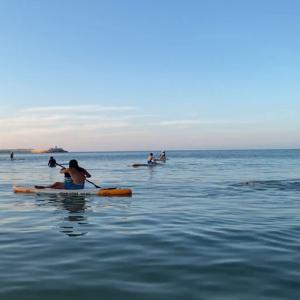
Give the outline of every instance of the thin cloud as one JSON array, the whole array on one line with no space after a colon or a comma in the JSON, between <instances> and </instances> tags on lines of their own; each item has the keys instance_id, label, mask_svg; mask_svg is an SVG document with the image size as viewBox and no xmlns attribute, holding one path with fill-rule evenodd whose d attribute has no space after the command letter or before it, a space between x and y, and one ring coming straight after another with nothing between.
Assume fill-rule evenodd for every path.
<instances>
[{"instance_id":1,"label":"thin cloud","mask_svg":"<svg viewBox=\"0 0 300 300\"><path fill-rule=\"evenodd\" d=\"M106 112L131 111L136 109L135 107L129 106L113 106L91 105L77 105L75 106L48 106L34 107L23 109L22 112L29 113L46 113L57 112L62 113L60 112L73 113L85 113Z\"/></svg>"},{"instance_id":2,"label":"thin cloud","mask_svg":"<svg viewBox=\"0 0 300 300\"><path fill-rule=\"evenodd\" d=\"M15 134L23 134L40 135L44 133L55 132L60 133L68 131L93 130L105 131L105 130L128 127L132 124L130 119L122 118L126 110L130 111L136 108L125 106L119 107L92 105L81 105L79 106L68 106L34 107L18 111L13 115L0 118L0 132L4 133L9 132ZM95 114L95 112L108 112L101 114ZM110 111L115 113L109 114ZM123 114L119 115L121 111Z\"/></svg>"},{"instance_id":3,"label":"thin cloud","mask_svg":"<svg viewBox=\"0 0 300 300\"><path fill-rule=\"evenodd\" d=\"M11 115L7 115L4 117L0 117L0 132L3 137L4 132L16 135L20 134L30 136L37 139L42 135L54 132L63 135L67 132L69 133L83 131L98 131L99 133L110 132L127 128L134 128L139 123L147 118L153 118L154 116L150 114L142 114L138 112L136 107L128 106L113 106L95 105L85 104L87 105L70 106L66 105L62 106L42 106L23 109L16 111Z\"/></svg>"},{"instance_id":4,"label":"thin cloud","mask_svg":"<svg viewBox=\"0 0 300 300\"><path fill-rule=\"evenodd\" d=\"M54 133L58 134L70 132L90 132L94 131L99 132L103 130L112 129L116 129L125 128L130 126L130 124L123 122L115 122L114 123L110 123L88 124L76 124L63 126L59 126L58 124L54 126L42 126L36 127L38 126L32 126L24 128L19 127L17 128L12 128L10 129L10 133L17 134L32 135ZM8 133L8 130L4 131Z\"/></svg>"},{"instance_id":5,"label":"thin cloud","mask_svg":"<svg viewBox=\"0 0 300 300\"><path fill-rule=\"evenodd\" d=\"M238 121L226 120L212 120L188 119L185 119L181 120L167 120L159 122L159 125L163 126L186 127L200 125L209 125L228 126L246 125L251 125L259 123L259 121L237 120Z\"/></svg>"},{"instance_id":6,"label":"thin cloud","mask_svg":"<svg viewBox=\"0 0 300 300\"><path fill-rule=\"evenodd\" d=\"M207 124L208 122L200 120L175 120L173 121L161 121L159 124L163 126L181 126L192 125Z\"/></svg>"}]
</instances>

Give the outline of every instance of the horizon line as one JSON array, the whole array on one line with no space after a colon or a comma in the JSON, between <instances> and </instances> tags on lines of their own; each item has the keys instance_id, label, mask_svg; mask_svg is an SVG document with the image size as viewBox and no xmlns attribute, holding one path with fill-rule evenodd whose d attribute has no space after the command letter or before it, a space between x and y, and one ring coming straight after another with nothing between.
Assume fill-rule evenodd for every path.
<instances>
[{"instance_id":1,"label":"horizon line","mask_svg":"<svg viewBox=\"0 0 300 300\"><path fill-rule=\"evenodd\" d=\"M155 152L166 151L170 152L183 151L275 151L286 150L284 151L290 150L288 151L300 150L300 146L299 148L285 148L279 147L281 148L215 148L193 149L162 149L156 150L158 149L138 150L71 150L66 152L44 153L34 153L28 152L28 154L58 154L79 153L88 153L109 152L147 152L151 151ZM6 152L17 151L15 152L22 151L30 151L35 149L33 148L6 148L4 149L0 149L0 153Z\"/></svg>"}]
</instances>

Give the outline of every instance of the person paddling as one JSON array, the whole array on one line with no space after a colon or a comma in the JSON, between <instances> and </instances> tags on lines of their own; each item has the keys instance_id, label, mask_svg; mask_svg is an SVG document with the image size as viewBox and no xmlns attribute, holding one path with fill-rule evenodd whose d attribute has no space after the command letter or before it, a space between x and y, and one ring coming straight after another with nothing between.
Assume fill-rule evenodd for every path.
<instances>
[{"instance_id":1,"label":"person paddling","mask_svg":"<svg viewBox=\"0 0 300 300\"><path fill-rule=\"evenodd\" d=\"M91 176L89 172L83 168L79 167L77 160L70 160L69 164L69 168L63 168L60 172L64 174L68 173L71 177L71 180L66 183L65 184L65 188L68 189L83 189L84 187L85 182L86 178L90 178Z\"/></svg>"},{"instance_id":2,"label":"person paddling","mask_svg":"<svg viewBox=\"0 0 300 300\"><path fill-rule=\"evenodd\" d=\"M166 161L166 152L164 151L162 152L161 152L158 159L156 160L161 161Z\"/></svg>"},{"instance_id":3,"label":"person paddling","mask_svg":"<svg viewBox=\"0 0 300 300\"><path fill-rule=\"evenodd\" d=\"M155 164L155 162L154 158L153 153L149 153L148 158L147 156L147 161L148 165Z\"/></svg>"},{"instance_id":4,"label":"person paddling","mask_svg":"<svg viewBox=\"0 0 300 300\"><path fill-rule=\"evenodd\" d=\"M54 184L47 186L35 186L35 188L40 189L46 188L61 189L73 190L84 189L84 185L86 178L90 178L91 176L88 171L83 168L81 168L78 164L77 160L70 160L68 168L62 168L60 171L61 174L67 174L71 175L66 177L64 182L55 182Z\"/></svg>"},{"instance_id":5,"label":"person paddling","mask_svg":"<svg viewBox=\"0 0 300 300\"><path fill-rule=\"evenodd\" d=\"M56 167L56 161L52 155L49 160L48 165L51 169L52 168Z\"/></svg>"},{"instance_id":6,"label":"person paddling","mask_svg":"<svg viewBox=\"0 0 300 300\"><path fill-rule=\"evenodd\" d=\"M10 155L10 159L13 160L14 160L14 152L11 152Z\"/></svg>"}]
</instances>

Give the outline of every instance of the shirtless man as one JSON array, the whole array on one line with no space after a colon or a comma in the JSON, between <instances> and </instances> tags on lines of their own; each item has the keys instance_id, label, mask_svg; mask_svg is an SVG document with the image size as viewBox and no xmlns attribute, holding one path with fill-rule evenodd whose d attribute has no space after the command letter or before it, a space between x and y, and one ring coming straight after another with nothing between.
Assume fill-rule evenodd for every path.
<instances>
[{"instance_id":1,"label":"shirtless man","mask_svg":"<svg viewBox=\"0 0 300 300\"><path fill-rule=\"evenodd\" d=\"M62 168L59 173L65 174L69 174L71 178L62 182L56 182L53 184L49 186L34 186L39 189L45 188L64 189L72 190L83 189L84 189L84 185L86 178L90 178L91 176L88 172L88 171L80 167L79 166L77 161L75 160L70 160L68 168Z\"/></svg>"},{"instance_id":2,"label":"shirtless man","mask_svg":"<svg viewBox=\"0 0 300 300\"><path fill-rule=\"evenodd\" d=\"M148 165L155 164L153 153L150 153L147 158L147 161Z\"/></svg>"},{"instance_id":3,"label":"shirtless man","mask_svg":"<svg viewBox=\"0 0 300 300\"><path fill-rule=\"evenodd\" d=\"M64 183L64 188L69 189L83 189L86 178L90 178L91 176L88 172L88 171L80 167L79 166L77 161L75 160L71 160L69 163L69 168L64 169L66 168L61 169L60 173L64 174L66 173L70 174L72 181L69 181L68 184Z\"/></svg>"},{"instance_id":4,"label":"shirtless man","mask_svg":"<svg viewBox=\"0 0 300 300\"><path fill-rule=\"evenodd\" d=\"M156 160L161 161L166 161L166 154L164 150L163 152L161 152L158 159Z\"/></svg>"}]
</instances>

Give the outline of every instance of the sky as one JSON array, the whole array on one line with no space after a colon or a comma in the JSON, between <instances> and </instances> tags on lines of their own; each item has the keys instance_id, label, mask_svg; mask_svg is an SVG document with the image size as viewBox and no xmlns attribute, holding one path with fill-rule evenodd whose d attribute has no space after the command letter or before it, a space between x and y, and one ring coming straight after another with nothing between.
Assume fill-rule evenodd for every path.
<instances>
[{"instance_id":1,"label":"sky","mask_svg":"<svg viewBox=\"0 0 300 300\"><path fill-rule=\"evenodd\" d=\"M33 148L46 149L56 145L71 151L206 149L241 149L300 148L300 93L299 89L300 67L300 1L296 0L205 0L22 0L0 0L0 149L15 148Z\"/></svg>"}]
</instances>

